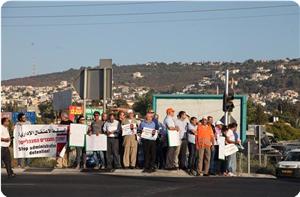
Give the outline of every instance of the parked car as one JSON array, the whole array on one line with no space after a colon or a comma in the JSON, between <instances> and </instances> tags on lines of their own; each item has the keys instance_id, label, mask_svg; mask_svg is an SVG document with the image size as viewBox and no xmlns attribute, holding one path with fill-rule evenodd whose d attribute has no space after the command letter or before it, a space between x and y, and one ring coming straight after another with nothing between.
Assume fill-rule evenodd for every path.
<instances>
[{"instance_id":1,"label":"parked car","mask_svg":"<svg viewBox=\"0 0 300 197\"><path fill-rule=\"evenodd\" d=\"M300 149L296 149L289 151L282 161L277 164L276 171L276 176L279 177L293 177L300 178Z\"/></svg>"}]
</instances>

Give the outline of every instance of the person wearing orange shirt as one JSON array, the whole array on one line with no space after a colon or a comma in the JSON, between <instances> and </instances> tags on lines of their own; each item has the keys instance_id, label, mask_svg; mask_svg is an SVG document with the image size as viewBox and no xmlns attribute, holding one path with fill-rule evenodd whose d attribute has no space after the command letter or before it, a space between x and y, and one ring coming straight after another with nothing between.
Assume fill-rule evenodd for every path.
<instances>
[{"instance_id":1,"label":"person wearing orange shirt","mask_svg":"<svg viewBox=\"0 0 300 197\"><path fill-rule=\"evenodd\" d=\"M201 124L198 124L197 130L196 141L196 146L198 153L199 156L197 172L197 176L201 176L202 174L203 166L204 168L204 172L203 176L209 176L208 171L209 173L209 171L211 152L214 148L214 134L211 126L209 125L206 117L202 117ZM203 164L203 160L204 162L204 167Z\"/></svg>"}]
</instances>

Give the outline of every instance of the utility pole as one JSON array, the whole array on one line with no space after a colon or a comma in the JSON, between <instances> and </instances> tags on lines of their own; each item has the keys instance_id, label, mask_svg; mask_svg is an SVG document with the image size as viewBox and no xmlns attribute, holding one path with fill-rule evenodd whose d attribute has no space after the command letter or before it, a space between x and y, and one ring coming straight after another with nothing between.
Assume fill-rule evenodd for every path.
<instances>
[{"instance_id":1,"label":"utility pole","mask_svg":"<svg viewBox=\"0 0 300 197\"><path fill-rule=\"evenodd\" d=\"M229 89L228 85L229 79L229 72L227 68L225 76L225 94L227 97L229 90L227 89ZM225 111L224 118L225 116L225 125L227 126L229 122L229 116L228 111Z\"/></svg>"},{"instance_id":2,"label":"utility pole","mask_svg":"<svg viewBox=\"0 0 300 197\"><path fill-rule=\"evenodd\" d=\"M103 71L104 73L103 77L104 76L103 89L104 93L103 91L103 111L105 114L106 110L106 99L107 95L106 97L107 90L106 85L106 69L104 66L103 70L104 69Z\"/></svg>"}]
</instances>

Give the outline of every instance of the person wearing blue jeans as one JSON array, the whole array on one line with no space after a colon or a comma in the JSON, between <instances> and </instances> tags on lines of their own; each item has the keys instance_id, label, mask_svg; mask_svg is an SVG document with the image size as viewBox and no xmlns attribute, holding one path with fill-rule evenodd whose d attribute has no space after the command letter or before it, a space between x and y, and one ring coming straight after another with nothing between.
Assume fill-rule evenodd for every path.
<instances>
[{"instance_id":1,"label":"person wearing blue jeans","mask_svg":"<svg viewBox=\"0 0 300 197\"><path fill-rule=\"evenodd\" d=\"M93 151L93 156L96 160L96 166L100 166L98 167L102 169L105 167L105 156L103 151Z\"/></svg>"},{"instance_id":2,"label":"person wearing blue jeans","mask_svg":"<svg viewBox=\"0 0 300 197\"><path fill-rule=\"evenodd\" d=\"M105 133L103 131L103 129L104 124L107 120L107 114L103 112L100 120L100 112L96 111L95 111L93 115L94 115L94 119L89 129L88 135L95 134L97 135ZM105 159L104 152L102 151L94 151L93 154L94 159L95 157L96 163L96 168L102 169L105 168Z\"/></svg>"},{"instance_id":3,"label":"person wearing blue jeans","mask_svg":"<svg viewBox=\"0 0 300 197\"><path fill-rule=\"evenodd\" d=\"M188 162L188 166L189 174L193 175L196 174L197 169L196 156L196 149L195 138L196 137L192 138L193 135L194 137L197 132L197 125L198 121L196 117L192 117L190 120L190 122L188 125L188 147L189 153ZM193 142L192 140L193 138Z\"/></svg>"},{"instance_id":4,"label":"person wearing blue jeans","mask_svg":"<svg viewBox=\"0 0 300 197\"><path fill-rule=\"evenodd\" d=\"M229 144L239 144L240 142L240 141L237 137L236 133L237 125L236 123L232 123L228 125L228 129L226 133L226 143ZM227 175L230 176L235 176L236 170L236 153L234 153L226 157L227 163Z\"/></svg>"}]
</instances>

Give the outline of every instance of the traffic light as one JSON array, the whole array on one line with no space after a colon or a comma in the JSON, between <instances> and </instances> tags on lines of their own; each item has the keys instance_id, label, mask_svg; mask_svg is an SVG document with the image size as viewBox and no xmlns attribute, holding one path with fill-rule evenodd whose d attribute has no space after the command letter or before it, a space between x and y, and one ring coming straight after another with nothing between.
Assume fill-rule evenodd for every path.
<instances>
[{"instance_id":1,"label":"traffic light","mask_svg":"<svg viewBox=\"0 0 300 197\"><path fill-rule=\"evenodd\" d=\"M234 99L234 94L232 93L225 94L224 92L223 99L223 111L226 112L232 112L234 107L233 101Z\"/></svg>"}]
</instances>

